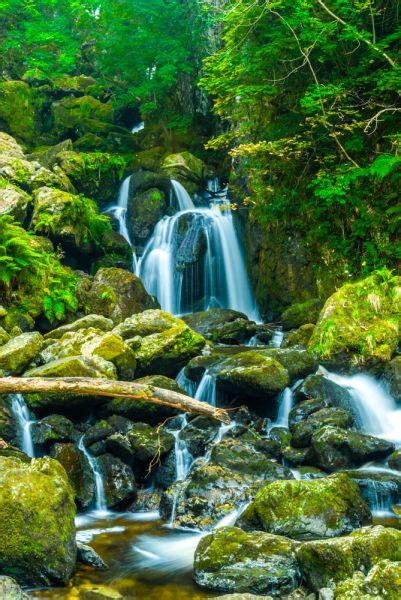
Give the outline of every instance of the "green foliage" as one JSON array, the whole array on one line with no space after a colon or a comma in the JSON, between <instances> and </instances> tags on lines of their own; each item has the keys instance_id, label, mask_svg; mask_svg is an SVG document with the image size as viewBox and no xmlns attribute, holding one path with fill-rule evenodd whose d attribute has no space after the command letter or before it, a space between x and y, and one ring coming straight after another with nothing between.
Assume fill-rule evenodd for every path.
<instances>
[{"instance_id":1,"label":"green foliage","mask_svg":"<svg viewBox=\"0 0 401 600\"><path fill-rule=\"evenodd\" d=\"M401 257L399 233L401 211L399 193L401 179L399 90L401 83L401 69L397 62L400 51L401 29L398 2L346 2L342 0L330 0L326 4L332 15L320 3L307 0L270 0L263 2L237 0L227 4L222 12L223 47L205 61L205 73L202 83L215 100L215 112L228 123L224 132L208 144L213 148L229 148L240 185L247 178L249 189L249 202L258 221L291 230L297 229L325 265L329 265L340 277L367 272L385 265L394 265Z\"/></svg>"},{"instance_id":2,"label":"green foliage","mask_svg":"<svg viewBox=\"0 0 401 600\"><path fill-rule=\"evenodd\" d=\"M24 311L36 316L42 312L50 322L62 320L67 310L74 311L78 308L75 293L77 278L71 271L62 265L54 252L33 235L14 223L11 217L3 216L0 219L0 293L7 299L12 300L14 304Z\"/></svg>"}]
</instances>

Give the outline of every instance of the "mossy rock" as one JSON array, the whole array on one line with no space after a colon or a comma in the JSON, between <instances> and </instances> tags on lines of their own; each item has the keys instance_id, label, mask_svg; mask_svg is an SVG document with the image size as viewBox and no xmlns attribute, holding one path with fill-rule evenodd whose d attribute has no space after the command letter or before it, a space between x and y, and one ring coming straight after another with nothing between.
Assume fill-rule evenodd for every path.
<instances>
[{"instance_id":1,"label":"mossy rock","mask_svg":"<svg viewBox=\"0 0 401 600\"><path fill-rule=\"evenodd\" d=\"M48 448L50 445L56 442L69 442L78 440L79 434L77 430L76 430L72 421L62 415L53 414L31 424L31 432L33 444Z\"/></svg>"},{"instance_id":2,"label":"mossy rock","mask_svg":"<svg viewBox=\"0 0 401 600\"><path fill-rule=\"evenodd\" d=\"M210 310L194 313L183 317L184 321L193 329L202 335L207 339L217 343L230 343L239 344L247 341L256 334L259 328L256 324L248 319L246 315L238 311L227 309L210 309Z\"/></svg>"},{"instance_id":3,"label":"mossy rock","mask_svg":"<svg viewBox=\"0 0 401 600\"><path fill-rule=\"evenodd\" d=\"M291 443L295 448L301 448L309 446L314 432L325 426L331 426L346 429L351 428L354 423L354 418L352 414L342 409L334 407L327 407L314 412L304 420L293 426L291 429L292 436Z\"/></svg>"},{"instance_id":4,"label":"mossy rock","mask_svg":"<svg viewBox=\"0 0 401 600\"><path fill-rule=\"evenodd\" d=\"M280 348L270 348L272 349L261 350L257 350L262 356L269 357L280 363L287 371L291 380L302 378L314 372L318 366L318 362L315 356L309 351L305 349L295 348L290 348L286 349Z\"/></svg>"},{"instance_id":5,"label":"mossy rock","mask_svg":"<svg viewBox=\"0 0 401 600\"><path fill-rule=\"evenodd\" d=\"M368 461L385 458L390 455L394 449L394 445L390 442L373 436L350 430L346 430L336 427L327 425L314 432L311 439L311 446L313 461L311 464L315 465L327 471L334 471L339 469L350 468L360 466Z\"/></svg>"},{"instance_id":6,"label":"mossy rock","mask_svg":"<svg viewBox=\"0 0 401 600\"><path fill-rule=\"evenodd\" d=\"M136 336L145 337L154 334L161 333L175 326L182 325L183 321L167 312L156 309L151 310L146 310L127 318L121 323L115 327L114 332L119 335L124 339L132 338Z\"/></svg>"},{"instance_id":7,"label":"mossy rock","mask_svg":"<svg viewBox=\"0 0 401 600\"><path fill-rule=\"evenodd\" d=\"M393 396L396 401L401 401L401 356L396 356L392 361L387 364L385 370L384 375L384 379L389 389L390 394Z\"/></svg>"},{"instance_id":8,"label":"mossy rock","mask_svg":"<svg viewBox=\"0 0 401 600\"><path fill-rule=\"evenodd\" d=\"M347 536L326 540L309 541L301 545L296 552L298 560L304 580L308 587L315 591L325 587L333 587L337 584L353 576L355 571L366 572L381 561L385 559L392 561L401 561L401 532L395 529L380 526L365 527L354 532Z\"/></svg>"},{"instance_id":9,"label":"mossy rock","mask_svg":"<svg viewBox=\"0 0 401 600\"><path fill-rule=\"evenodd\" d=\"M95 497L95 479L93 470L85 453L81 450L73 443L56 443L51 450L50 456L62 464L67 474L70 484L74 492L75 501L80 508L85 509L89 507L94 503Z\"/></svg>"},{"instance_id":10,"label":"mossy rock","mask_svg":"<svg viewBox=\"0 0 401 600\"><path fill-rule=\"evenodd\" d=\"M77 131L84 133L92 132L97 133L102 126L99 125L110 124L113 118L113 109L111 103L104 103L91 96L88 95L77 98L73 97L68 97L52 104L52 113L54 121L54 130L59 135L73 134L75 138Z\"/></svg>"},{"instance_id":11,"label":"mossy rock","mask_svg":"<svg viewBox=\"0 0 401 600\"><path fill-rule=\"evenodd\" d=\"M4 215L11 215L17 223L24 223L27 217L28 208L32 201L32 197L16 186L7 183L3 188L0 180L0 217Z\"/></svg>"},{"instance_id":12,"label":"mossy rock","mask_svg":"<svg viewBox=\"0 0 401 600\"><path fill-rule=\"evenodd\" d=\"M337 357L344 357L356 363L378 363L385 362L390 360L399 343L401 306L401 277L393 276L389 271L383 270L374 273L365 279L357 282L344 285L328 299L322 311L313 334L309 343L309 347L323 358L330 359Z\"/></svg>"},{"instance_id":13,"label":"mossy rock","mask_svg":"<svg viewBox=\"0 0 401 600\"><path fill-rule=\"evenodd\" d=\"M56 93L60 93L64 96L74 94L82 95L89 90L97 85L97 81L92 77L84 75L68 76L70 75L64 75L52 80L53 89Z\"/></svg>"},{"instance_id":14,"label":"mossy rock","mask_svg":"<svg viewBox=\"0 0 401 600\"><path fill-rule=\"evenodd\" d=\"M44 338L53 340L62 338L65 333L78 331L85 329L94 328L103 332L111 331L113 327L113 323L111 319L108 319L101 315L91 314L52 330L43 336Z\"/></svg>"},{"instance_id":15,"label":"mossy rock","mask_svg":"<svg viewBox=\"0 0 401 600\"><path fill-rule=\"evenodd\" d=\"M393 562L385 559L378 562L369 572L366 577L360 572L354 573L353 577L338 584L335 589L335 600L353 600L357 598L361 600L376 600L380 599L397 600L401 597L401 562Z\"/></svg>"},{"instance_id":16,"label":"mossy rock","mask_svg":"<svg viewBox=\"0 0 401 600\"><path fill-rule=\"evenodd\" d=\"M146 244L156 225L166 213L167 208L166 197L164 191L153 186L152 188L136 193L134 197L129 200L128 218L129 230L135 243L141 246Z\"/></svg>"},{"instance_id":17,"label":"mossy rock","mask_svg":"<svg viewBox=\"0 0 401 600\"><path fill-rule=\"evenodd\" d=\"M252 351L248 352L242 352L226 359L218 363L211 368L211 373L215 376L220 388L230 393L241 396L241 398L263 400L274 397L288 385L289 381L288 372L281 364L271 357L263 356L258 351Z\"/></svg>"},{"instance_id":18,"label":"mossy rock","mask_svg":"<svg viewBox=\"0 0 401 600\"><path fill-rule=\"evenodd\" d=\"M46 186L50 186L68 192L74 192L74 188L66 175L56 166L53 171L41 166L39 162L31 162L23 158L7 155L9 154L0 154L0 168L2 175L2 181L5 180L27 192L31 192L37 189Z\"/></svg>"},{"instance_id":19,"label":"mossy rock","mask_svg":"<svg viewBox=\"0 0 401 600\"><path fill-rule=\"evenodd\" d=\"M186 187L189 192L195 192L200 186L203 180L207 176L206 167L202 161L189 152L184 152L169 155L165 157L161 168L173 179L177 180Z\"/></svg>"},{"instance_id":20,"label":"mossy rock","mask_svg":"<svg viewBox=\"0 0 401 600\"><path fill-rule=\"evenodd\" d=\"M24 158L24 151L22 147L15 139L15 138L4 132L0 132L0 154L17 158Z\"/></svg>"},{"instance_id":21,"label":"mossy rock","mask_svg":"<svg viewBox=\"0 0 401 600\"><path fill-rule=\"evenodd\" d=\"M101 268L94 277L86 277L82 279L77 289L77 295L85 313L89 314L96 313L111 319L116 324L120 323L133 315L149 309L159 308L157 301L147 293L140 279L131 273L120 268Z\"/></svg>"},{"instance_id":22,"label":"mossy rock","mask_svg":"<svg viewBox=\"0 0 401 600\"><path fill-rule=\"evenodd\" d=\"M322 538L329 538L342 535L371 522L371 514L369 508L361 497L358 486L344 474L339 474L329 477L307 480L276 481L261 489L239 519L238 525L247 531L258 530L302 540Z\"/></svg>"},{"instance_id":23,"label":"mossy rock","mask_svg":"<svg viewBox=\"0 0 401 600\"><path fill-rule=\"evenodd\" d=\"M324 302L319 299L312 299L301 303L297 303L292 305L283 312L281 316L281 320L283 324L284 329L287 330L298 328L306 324L315 324L319 317L320 312L323 307Z\"/></svg>"},{"instance_id":24,"label":"mossy rock","mask_svg":"<svg viewBox=\"0 0 401 600\"><path fill-rule=\"evenodd\" d=\"M401 449L397 449L389 456L388 461L389 467L392 469L397 470L401 472Z\"/></svg>"},{"instance_id":25,"label":"mossy rock","mask_svg":"<svg viewBox=\"0 0 401 600\"><path fill-rule=\"evenodd\" d=\"M4 81L0 83L0 124L11 134L27 143L32 143L35 135L35 100L31 89L27 83L20 81Z\"/></svg>"},{"instance_id":26,"label":"mossy rock","mask_svg":"<svg viewBox=\"0 0 401 600\"><path fill-rule=\"evenodd\" d=\"M3 528L0 552L0 567L3 574L14 577L19 583L32 586L55 584L66 585L75 570L76 552L75 529L74 519L75 513L74 497L64 469L58 462L48 458L32 460L29 464L13 458L0 457L0 522Z\"/></svg>"},{"instance_id":27,"label":"mossy rock","mask_svg":"<svg viewBox=\"0 0 401 600\"><path fill-rule=\"evenodd\" d=\"M134 503L137 496L137 488L134 475L132 469L118 458L110 454L106 453L97 458L97 464L98 468L103 480L104 486L104 491L107 507L112 508L123 508Z\"/></svg>"},{"instance_id":28,"label":"mossy rock","mask_svg":"<svg viewBox=\"0 0 401 600\"><path fill-rule=\"evenodd\" d=\"M294 329L288 332L281 347L285 349L286 348L299 347L307 348L310 340L315 328L314 324L309 323L301 326L297 329Z\"/></svg>"},{"instance_id":29,"label":"mossy rock","mask_svg":"<svg viewBox=\"0 0 401 600\"><path fill-rule=\"evenodd\" d=\"M116 370L113 364L98 356L84 356L74 355L52 361L48 363L25 372L24 376L29 377L86 377L93 378L116 379Z\"/></svg>"},{"instance_id":30,"label":"mossy rock","mask_svg":"<svg viewBox=\"0 0 401 600\"><path fill-rule=\"evenodd\" d=\"M43 347L44 341L42 335L38 332L27 332L13 338L4 345L0 347L0 369L11 375L18 375L22 373L39 354Z\"/></svg>"},{"instance_id":31,"label":"mossy rock","mask_svg":"<svg viewBox=\"0 0 401 600\"><path fill-rule=\"evenodd\" d=\"M194 577L197 584L204 588L224 592L248 592L264 594L272 594L280 597L293 591L300 582L300 575L295 556L295 543L287 538L260 532L249 534L236 527L224 527L217 530L201 539L195 552L194 567Z\"/></svg>"}]
</instances>

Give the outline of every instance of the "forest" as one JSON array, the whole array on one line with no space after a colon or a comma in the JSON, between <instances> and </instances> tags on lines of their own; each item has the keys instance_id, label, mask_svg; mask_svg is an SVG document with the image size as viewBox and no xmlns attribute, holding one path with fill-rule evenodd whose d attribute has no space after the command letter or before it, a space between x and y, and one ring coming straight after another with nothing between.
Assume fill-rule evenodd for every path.
<instances>
[{"instance_id":1,"label":"forest","mask_svg":"<svg viewBox=\"0 0 401 600\"><path fill-rule=\"evenodd\" d=\"M34 598L179 600L277 598L284 600L398 600L401 596L401 10L400 0L0 0L0 533L0 597L11 600Z\"/></svg>"}]
</instances>

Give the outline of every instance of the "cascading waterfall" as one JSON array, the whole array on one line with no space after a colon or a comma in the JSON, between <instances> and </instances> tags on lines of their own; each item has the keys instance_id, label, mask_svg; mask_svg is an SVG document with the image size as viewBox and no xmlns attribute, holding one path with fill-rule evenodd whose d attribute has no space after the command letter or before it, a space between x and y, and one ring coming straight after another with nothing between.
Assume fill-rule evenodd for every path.
<instances>
[{"instance_id":1,"label":"cascading waterfall","mask_svg":"<svg viewBox=\"0 0 401 600\"><path fill-rule=\"evenodd\" d=\"M182 184L175 180L171 180L171 184L173 189L173 191L177 200L179 211L191 210L195 208L194 204L190 196L185 188Z\"/></svg>"},{"instance_id":2,"label":"cascading waterfall","mask_svg":"<svg viewBox=\"0 0 401 600\"><path fill-rule=\"evenodd\" d=\"M279 409L276 421L274 425L280 427L288 427L288 422L289 414L293 406L294 402L294 396L293 392L291 388L287 387L282 393L280 397Z\"/></svg>"},{"instance_id":3,"label":"cascading waterfall","mask_svg":"<svg viewBox=\"0 0 401 600\"><path fill-rule=\"evenodd\" d=\"M133 256L132 270L135 272L137 268L137 257L131 241L127 225L127 214L130 184L131 176L127 176L123 181L120 188L117 204L109 208L108 211L112 213L118 222L119 226L118 233L123 236L132 248Z\"/></svg>"},{"instance_id":4,"label":"cascading waterfall","mask_svg":"<svg viewBox=\"0 0 401 600\"><path fill-rule=\"evenodd\" d=\"M100 515L107 515L108 511L105 497L104 488L104 484L102 476L98 468L97 462L95 458L89 453L85 445L84 446L83 435L79 441L78 447L84 454L87 458L95 478L95 508L96 512Z\"/></svg>"},{"instance_id":5,"label":"cascading waterfall","mask_svg":"<svg viewBox=\"0 0 401 600\"><path fill-rule=\"evenodd\" d=\"M188 423L186 414L183 414L176 418L180 421L181 428L168 431L175 437L175 449L176 471L176 481L183 481L188 474L194 459L187 447L185 441L180 439L180 432L186 427Z\"/></svg>"},{"instance_id":6,"label":"cascading waterfall","mask_svg":"<svg viewBox=\"0 0 401 600\"><path fill-rule=\"evenodd\" d=\"M216 378L211 374L209 370L205 370L205 372L197 388L195 395L195 399L209 404L216 407L217 405L217 391Z\"/></svg>"},{"instance_id":7,"label":"cascading waterfall","mask_svg":"<svg viewBox=\"0 0 401 600\"><path fill-rule=\"evenodd\" d=\"M132 127L131 132L132 134L136 134L141 131L145 128L145 123L143 120Z\"/></svg>"},{"instance_id":8,"label":"cascading waterfall","mask_svg":"<svg viewBox=\"0 0 401 600\"><path fill-rule=\"evenodd\" d=\"M31 415L22 394L15 394L12 398L12 411L17 421L21 444L21 450L31 458L35 458L34 446L31 434L31 426L35 421Z\"/></svg>"}]
</instances>

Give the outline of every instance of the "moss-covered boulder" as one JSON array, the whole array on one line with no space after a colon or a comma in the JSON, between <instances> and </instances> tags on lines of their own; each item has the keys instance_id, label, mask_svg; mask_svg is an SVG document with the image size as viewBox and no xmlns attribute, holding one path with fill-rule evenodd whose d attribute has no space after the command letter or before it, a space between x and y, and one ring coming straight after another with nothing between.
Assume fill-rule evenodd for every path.
<instances>
[{"instance_id":1,"label":"moss-covered boulder","mask_svg":"<svg viewBox=\"0 0 401 600\"><path fill-rule=\"evenodd\" d=\"M388 441L358 432L327 425L315 432L312 436L311 441L311 445L313 456L313 464L325 470L330 471L358 466L372 460L385 458L390 455L394 449L394 445Z\"/></svg>"},{"instance_id":2,"label":"moss-covered boulder","mask_svg":"<svg viewBox=\"0 0 401 600\"><path fill-rule=\"evenodd\" d=\"M182 325L183 321L167 312L161 310L156 309L152 310L146 310L138 314L135 314L125 319L125 320L115 327L114 332L119 335L124 339L133 338L137 336L144 337L154 334L163 332L177 325Z\"/></svg>"},{"instance_id":3,"label":"moss-covered boulder","mask_svg":"<svg viewBox=\"0 0 401 600\"><path fill-rule=\"evenodd\" d=\"M234 310L226 309L217 309L217 308L184 316L183 318L188 325L207 339L217 343L230 343L239 344L247 341L259 331L260 327L248 319L245 314Z\"/></svg>"},{"instance_id":4,"label":"moss-covered boulder","mask_svg":"<svg viewBox=\"0 0 401 600\"><path fill-rule=\"evenodd\" d=\"M81 450L73 443L57 443L51 448L50 456L61 463L67 473L68 479L73 490L76 503L81 509L85 509L91 506L95 500L95 491L96 485L93 470L85 453Z\"/></svg>"},{"instance_id":5,"label":"moss-covered boulder","mask_svg":"<svg viewBox=\"0 0 401 600\"><path fill-rule=\"evenodd\" d=\"M117 375L115 367L111 362L106 360L101 357L93 355L94 356L69 356L51 361L46 364L27 371L24 375L28 377L84 377L95 378L116 379Z\"/></svg>"},{"instance_id":6,"label":"moss-covered boulder","mask_svg":"<svg viewBox=\"0 0 401 600\"><path fill-rule=\"evenodd\" d=\"M390 468L396 470L401 471L401 449L397 449L390 455L388 459L388 463Z\"/></svg>"},{"instance_id":7,"label":"moss-covered boulder","mask_svg":"<svg viewBox=\"0 0 401 600\"><path fill-rule=\"evenodd\" d=\"M32 199L28 194L16 186L4 182L4 188L3 186L3 182L0 178L0 216L9 215L13 217L16 222L24 223L27 217L27 211Z\"/></svg>"},{"instance_id":8,"label":"moss-covered boulder","mask_svg":"<svg viewBox=\"0 0 401 600\"><path fill-rule=\"evenodd\" d=\"M73 76L67 75L63 75L52 80L53 92L62 96L73 95L82 96L89 90L97 86L96 80L92 77L83 74Z\"/></svg>"},{"instance_id":9,"label":"moss-covered boulder","mask_svg":"<svg viewBox=\"0 0 401 600\"><path fill-rule=\"evenodd\" d=\"M0 347L0 369L11 375L18 375L22 373L39 354L43 346L44 342L42 335L38 332L27 332L15 337Z\"/></svg>"},{"instance_id":10,"label":"moss-covered boulder","mask_svg":"<svg viewBox=\"0 0 401 600\"><path fill-rule=\"evenodd\" d=\"M310 341L309 347L320 354L323 358L344 357L356 362L378 362L389 361L398 345L400 332L401 298L401 277L393 276L389 271L383 270L374 273L365 279L357 282L344 285L328 299L322 311Z\"/></svg>"},{"instance_id":11,"label":"moss-covered boulder","mask_svg":"<svg viewBox=\"0 0 401 600\"><path fill-rule=\"evenodd\" d=\"M97 460L97 467L103 479L105 500L108 508L122 508L134 503L137 496L137 488L134 475L132 469L118 458L107 453L100 456Z\"/></svg>"},{"instance_id":12,"label":"moss-covered boulder","mask_svg":"<svg viewBox=\"0 0 401 600\"><path fill-rule=\"evenodd\" d=\"M318 366L318 362L315 355L306 349L296 348L290 348L286 349L282 348L271 348L258 350L258 351L262 356L269 357L280 363L287 371L291 380L302 378L314 372Z\"/></svg>"},{"instance_id":13,"label":"moss-covered boulder","mask_svg":"<svg viewBox=\"0 0 401 600\"><path fill-rule=\"evenodd\" d=\"M106 133L110 128L106 126L111 124L113 117L113 109L111 103L104 103L91 96L87 95L78 98L72 97L67 97L53 103L51 108L54 121L54 130L57 135L70 135L76 138L77 134L94 133Z\"/></svg>"},{"instance_id":14,"label":"moss-covered boulder","mask_svg":"<svg viewBox=\"0 0 401 600\"><path fill-rule=\"evenodd\" d=\"M305 324L298 328L293 330L289 331L285 338L281 347L283 348L300 347L307 348L311 337L313 333L315 328L315 324Z\"/></svg>"},{"instance_id":15,"label":"moss-covered boulder","mask_svg":"<svg viewBox=\"0 0 401 600\"><path fill-rule=\"evenodd\" d=\"M117 324L133 315L149 309L159 308L156 300L147 293L140 279L131 273L122 269L116 268L103 268L98 271L94 277L83 277L77 289L78 297L84 309L85 313L89 314L94 313L99 314L111 319Z\"/></svg>"},{"instance_id":16,"label":"moss-covered boulder","mask_svg":"<svg viewBox=\"0 0 401 600\"><path fill-rule=\"evenodd\" d=\"M113 327L113 321L101 315L91 314L76 320L70 323L52 330L44 335L45 339L59 339L63 337L65 333L78 331L80 330L92 328L105 332L110 331Z\"/></svg>"},{"instance_id":17,"label":"moss-covered boulder","mask_svg":"<svg viewBox=\"0 0 401 600\"><path fill-rule=\"evenodd\" d=\"M327 407L314 412L304 420L291 427L291 435L292 433L291 444L297 448L302 448L310 445L313 433L325 426L331 426L346 429L351 428L354 423L354 418L352 414L342 409L334 407Z\"/></svg>"},{"instance_id":18,"label":"moss-covered boulder","mask_svg":"<svg viewBox=\"0 0 401 600\"><path fill-rule=\"evenodd\" d=\"M271 357L263 356L255 350L248 352L242 352L217 363L211 370L217 381L220 388L236 395L240 396L245 399L250 399L265 400L275 396L287 386L289 382L288 372L281 364Z\"/></svg>"},{"instance_id":19,"label":"moss-covered boulder","mask_svg":"<svg viewBox=\"0 0 401 600\"><path fill-rule=\"evenodd\" d=\"M186 187L189 192L194 192L199 188L207 174L205 165L202 161L189 152L182 152L176 154L168 155L164 160L162 164L162 168L172 179L176 179Z\"/></svg>"},{"instance_id":20,"label":"moss-covered boulder","mask_svg":"<svg viewBox=\"0 0 401 600\"><path fill-rule=\"evenodd\" d=\"M13 578L6 576L0 576L0 596L6 600L29 600L29 597L22 589Z\"/></svg>"},{"instance_id":21,"label":"moss-covered boulder","mask_svg":"<svg viewBox=\"0 0 401 600\"><path fill-rule=\"evenodd\" d=\"M12 156L8 154L0 154L0 168L3 179L21 188L25 191L30 192L45 186L53 187L68 192L74 192L74 188L66 175L56 166L52 171L41 166L40 162L31 162L23 158Z\"/></svg>"},{"instance_id":22,"label":"moss-covered boulder","mask_svg":"<svg viewBox=\"0 0 401 600\"><path fill-rule=\"evenodd\" d=\"M28 464L13 458L0 457L0 518L2 543L0 549L0 566L2 573L13 577L20 583L28 585L48 585L52 583L66 584L74 571L76 556L75 527L74 521L75 509L73 494L64 469L58 462L48 458L34 460Z\"/></svg>"},{"instance_id":23,"label":"moss-covered boulder","mask_svg":"<svg viewBox=\"0 0 401 600\"><path fill-rule=\"evenodd\" d=\"M288 330L298 328L306 324L315 324L319 317L320 312L324 303L321 299L311 299L301 303L297 303L292 305L283 312L281 316L281 320L283 324L284 329Z\"/></svg>"},{"instance_id":24,"label":"moss-covered boulder","mask_svg":"<svg viewBox=\"0 0 401 600\"><path fill-rule=\"evenodd\" d=\"M27 83L20 81L2 81L0 84L0 127L24 142L29 143L33 141L35 134L35 106L33 94L31 89Z\"/></svg>"},{"instance_id":25,"label":"moss-covered boulder","mask_svg":"<svg viewBox=\"0 0 401 600\"><path fill-rule=\"evenodd\" d=\"M395 562L385 559L378 562L369 572L365 577L363 573L358 571L351 578L339 583L335 589L335 600L353 600L357 598L364 600L376 600L380 599L397 600L401 597L401 562Z\"/></svg>"},{"instance_id":26,"label":"moss-covered boulder","mask_svg":"<svg viewBox=\"0 0 401 600\"><path fill-rule=\"evenodd\" d=\"M311 480L276 481L266 486L257 493L254 499L241 516L238 525L247 531L260 530L301 540L333 537L342 535L371 522L371 514L368 507L361 497L358 486L343 473L329 477Z\"/></svg>"},{"instance_id":27,"label":"moss-covered boulder","mask_svg":"<svg viewBox=\"0 0 401 600\"><path fill-rule=\"evenodd\" d=\"M300 574L295 555L296 544L287 538L260 532L249 534L236 527L224 527L217 530L201 539L195 552L194 569L194 577L197 584L204 588L225 592L248 592L264 594L271 594L281 597L293 591L300 582Z\"/></svg>"},{"instance_id":28,"label":"moss-covered boulder","mask_svg":"<svg viewBox=\"0 0 401 600\"><path fill-rule=\"evenodd\" d=\"M0 154L11 156L11 157L22 158L24 157L24 152L22 147L13 137L6 133L0 131Z\"/></svg>"},{"instance_id":29,"label":"moss-covered boulder","mask_svg":"<svg viewBox=\"0 0 401 600\"><path fill-rule=\"evenodd\" d=\"M153 231L155 226L165 213L167 208L166 197L164 191L155 187L137 193L134 198L130 200L128 213L129 219L128 223L131 236L135 243L141 246L145 245Z\"/></svg>"},{"instance_id":30,"label":"moss-covered boulder","mask_svg":"<svg viewBox=\"0 0 401 600\"><path fill-rule=\"evenodd\" d=\"M78 439L79 435L78 431L76 430L72 421L62 415L52 414L31 424L31 433L34 444L47 448L55 442L66 442L75 441Z\"/></svg>"},{"instance_id":31,"label":"moss-covered boulder","mask_svg":"<svg viewBox=\"0 0 401 600\"><path fill-rule=\"evenodd\" d=\"M397 356L387 364L385 369L384 376L385 381L388 386L390 394L398 401L401 401L401 356Z\"/></svg>"},{"instance_id":32,"label":"moss-covered boulder","mask_svg":"<svg viewBox=\"0 0 401 600\"><path fill-rule=\"evenodd\" d=\"M355 571L366 572L381 561L385 559L392 561L401 561L401 532L395 529L380 526L365 527L352 533L348 536L327 540L307 541L299 547L296 552L302 575L306 583L312 590L316 591L324 587L333 587L337 584L353 576Z\"/></svg>"}]
</instances>

